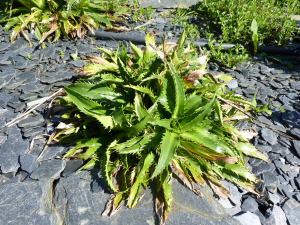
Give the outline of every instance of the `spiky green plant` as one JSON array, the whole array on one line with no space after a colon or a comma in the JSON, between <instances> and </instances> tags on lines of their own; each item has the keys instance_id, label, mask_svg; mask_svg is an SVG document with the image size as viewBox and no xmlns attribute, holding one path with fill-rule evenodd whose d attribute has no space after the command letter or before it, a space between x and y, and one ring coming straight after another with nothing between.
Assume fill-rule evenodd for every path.
<instances>
[{"instance_id":1,"label":"spiky green plant","mask_svg":"<svg viewBox=\"0 0 300 225\"><path fill-rule=\"evenodd\" d=\"M6 9L1 11L0 16L0 23L5 22L4 31L8 31L12 27L14 27L11 36L11 42L21 33L30 42L29 37L22 31L27 28L34 31L37 38L39 38L41 44L50 34L55 33L54 41L58 40L62 32L67 37L77 37L81 38L88 30L92 31L99 26L103 26L112 28L113 26L111 22L117 20L118 16L126 12L127 8L123 6L128 1L126 0L57 0L15 0L11 10Z\"/></svg>"},{"instance_id":2,"label":"spiky green plant","mask_svg":"<svg viewBox=\"0 0 300 225\"><path fill-rule=\"evenodd\" d=\"M186 39L184 32L177 43L166 43L165 38L161 47L155 47L154 38L150 32L146 37L146 51L141 50L130 42L134 56L128 55L124 47L120 53L101 49L106 54L105 58L93 56L88 58L93 62L97 62L86 67L82 71L92 76L65 87L67 95L57 103L73 108L63 118L72 120L73 126L57 134L55 139L63 143L77 143L74 147L67 152L64 158L75 157L88 160L81 170L101 166L103 179L110 190L115 193L107 206L104 214L115 213L119 208L124 199L130 209L138 205L141 186L146 186L150 180L155 180L157 185L156 206L161 225L166 221L170 208L172 198L170 181L174 172L189 189L201 196L200 192L193 187L193 182L202 184L208 183L218 196L225 198L231 195L221 184L218 179L226 179L258 195L253 183L257 181L254 175L245 168L244 154L268 161L264 156L243 138L243 134L232 125L236 121L245 117L244 112L257 106L255 101L250 102L240 97L234 96L233 92L225 93L225 82L217 82L223 80L229 81L231 77L221 74L214 76L206 72L207 57L203 51L201 58L191 43L184 47ZM116 181L116 186L112 179Z\"/></svg>"}]
</instances>

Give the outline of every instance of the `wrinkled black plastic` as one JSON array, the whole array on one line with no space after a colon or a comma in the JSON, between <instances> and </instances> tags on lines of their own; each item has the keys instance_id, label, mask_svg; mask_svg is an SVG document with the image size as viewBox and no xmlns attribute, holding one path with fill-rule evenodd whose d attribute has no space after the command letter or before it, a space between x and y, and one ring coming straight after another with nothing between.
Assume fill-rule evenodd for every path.
<instances>
[{"instance_id":1,"label":"wrinkled black plastic","mask_svg":"<svg viewBox=\"0 0 300 225\"><path fill-rule=\"evenodd\" d=\"M94 31L94 35L90 30L88 33L89 36L93 36L98 38L102 38L114 40L123 40L140 43L145 43L145 37L131 34L120 33L116 33L103 31ZM263 46L259 46L257 50L258 53L264 52L268 54L275 54L296 55L300 55L300 47L294 47L296 46L290 47L281 47ZM207 42L203 41L202 42L198 41L194 41L195 45L198 46L204 47L208 47ZM232 44L222 44L222 48L226 50L227 49L236 45ZM154 37L157 44L161 44L162 42L161 38ZM170 41L177 42L177 40L171 39L172 40L167 40Z\"/></svg>"}]
</instances>

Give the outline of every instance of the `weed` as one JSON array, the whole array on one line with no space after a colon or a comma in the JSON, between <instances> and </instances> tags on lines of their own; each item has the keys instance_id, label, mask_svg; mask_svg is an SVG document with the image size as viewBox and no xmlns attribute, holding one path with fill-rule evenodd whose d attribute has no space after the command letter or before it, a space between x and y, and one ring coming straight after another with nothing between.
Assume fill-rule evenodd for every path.
<instances>
[{"instance_id":1,"label":"weed","mask_svg":"<svg viewBox=\"0 0 300 225\"><path fill-rule=\"evenodd\" d=\"M241 44L235 44L237 45L233 48L229 48L226 53L222 47L223 41L224 40L219 41L218 45L216 44L217 42L213 34L206 31L205 33L208 40L208 44L209 48L208 54L211 60L217 62L221 65L231 68L244 61L248 61L250 55L248 54L247 50L240 45Z\"/></svg>"},{"instance_id":2,"label":"weed","mask_svg":"<svg viewBox=\"0 0 300 225\"><path fill-rule=\"evenodd\" d=\"M219 197L226 198L230 196L228 191L222 185L218 179L226 179L237 184L256 195L260 196L253 183L257 182L257 178L245 168L245 155L259 158L266 161L266 157L251 145L232 124L241 113L249 115L245 110L256 110L256 102L250 102L238 96L233 96L234 92L226 93L226 82L232 77L222 74L216 77L223 81L219 83L213 75L205 71L207 56L203 50L199 56L196 49L189 43L185 46L186 36L184 31L177 43L167 43L164 37L162 46L155 46L155 40L153 35L148 33L146 37L146 49L143 51L130 42L134 55L128 55L124 45L120 53L118 48L114 53L102 48L107 57L90 56L89 60L93 63L82 69L82 73L88 75L76 82L64 88L68 95L56 102L61 105L69 106L71 110L62 116L66 119L72 119L72 127L57 134L54 138L63 143L77 143L64 156L64 158L75 157L88 160L81 169L88 169L101 166L102 176L107 188L115 193L112 197L103 214L107 215L116 213L125 200L128 207L133 208L140 202L141 186L146 187L151 179L156 182L156 197L155 204L160 224L164 224L171 209L172 193L172 187L170 183L173 174L177 174L184 184L197 195L202 195L193 185L194 182L202 184L207 182ZM113 181L113 176L120 178ZM263 106L259 111L267 108Z\"/></svg>"},{"instance_id":3,"label":"weed","mask_svg":"<svg viewBox=\"0 0 300 225\"><path fill-rule=\"evenodd\" d=\"M224 41L228 43L237 43L246 44L252 41L251 31L248 29L251 25L253 19L256 21L259 28L258 35L258 42L265 44L279 46L283 46L290 42L296 34L296 21L288 17L294 11L289 7L281 7L287 5L284 3L280 4L280 1L270 0L255 0L251 1L245 0L206 0L202 2L199 2L198 7L195 12L198 16L206 18L219 28L221 32Z\"/></svg>"}]
</instances>

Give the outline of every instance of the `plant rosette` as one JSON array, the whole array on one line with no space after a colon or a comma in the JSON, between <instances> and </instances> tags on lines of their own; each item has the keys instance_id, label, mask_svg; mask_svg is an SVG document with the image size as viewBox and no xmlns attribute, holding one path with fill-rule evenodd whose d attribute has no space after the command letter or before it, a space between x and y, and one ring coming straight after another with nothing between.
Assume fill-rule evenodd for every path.
<instances>
[{"instance_id":1,"label":"plant rosette","mask_svg":"<svg viewBox=\"0 0 300 225\"><path fill-rule=\"evenodd\" d=\"M130 43L134 55L127 55L124 45L120 54L118 48L114 53L105 49L100 49L106 57L87 56L91 63L80 71L85 75L75 83L64 88L67 94L56 103L71 109L61 117L67 120L72 119L69 127L59 132L54 138L61 143L76 143L66 154L63 159L74 158L85 159L87 163L80 169L89 169L100 166L105 184L114 194L107 205L104 215L112 215L120 209L122 201L126 201L128 208L134 208L140 200L141 187L146 187L150 180L156 181L156 211L161 224L165 223L170 209L172 198L171 174L176 174L183 182L188 189L201 197L201 192L194 187L194 183L208 184L219 197L226 198L232 195L220 183L219 179L226 179L259 196L261 195L255 188L253 183L257 182L257 178L245 168L245 155L259 158L267 162L269 160L247 141L255 135L255 132L240 131L232 125L242 119L249 119L246 110L256 110L256 100L250 102L229 92L225 93L226 82L233 78L224 74L214 76L204 70L208 60L206 53L201 50L200 57L195 47L189 42L185 48L186 36L184 32L177 43L168 43L163 38L163 45L156 48L154 38L151 32L146 35L146 50L142 50Z\"/></svg>"},{"instance_id":2,"label":"plant rosette","mask_svg":"<svg viewBox=\"0 0 300 225\"><path fill-rule=\"evenodd\" d=\"M34 32L35 36L40 40L39 43L42 43L47 37L50 43L58 40L61 34L65 35L68 38L82 38L89 30L93 32L97 27L102 26L110 28L113 28L112 21L121 20L118 16L119 16L126 12L127 8L123 6L128 0L92 0L67 0L69 1L61 0L17 0L11 4L12 10L0 10L0 23L6 23L3 30L6 31L13 27L13 30L10 37L12 43L18 35L22 34L27 41L32 45L29 36L23 31L27 28ZM55 36L51 39L48 37L53 34Z\"/></svg>"}]
</instances>

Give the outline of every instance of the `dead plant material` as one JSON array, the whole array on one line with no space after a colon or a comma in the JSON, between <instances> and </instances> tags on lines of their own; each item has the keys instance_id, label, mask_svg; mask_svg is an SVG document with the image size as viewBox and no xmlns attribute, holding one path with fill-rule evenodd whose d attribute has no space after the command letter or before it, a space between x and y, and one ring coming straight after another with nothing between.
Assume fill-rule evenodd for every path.
<instances>
[{"instance_id":1,"label":"dead plant material","mask_svg":"<svg viewBox=\"0 0 300 225\"><path fill-rule=\"evenodd\" d=\"M44 134L43 135L39 135L34 137L31 142L29 152L28 150L28 155L30 153L34 145L34 140L41 139L45 137L45 136L49 136L51 135Z\"/></svg>"},{"instance_id":2,"label":"dead plant material","mask_svg":"<svg viewBox=\"0 0 300 225\"><path fill-rule=\"evenodd\" d=\"M56 133L57 132L53 132L50 136L43 150L38 157L35 162L39 161L38 160L43 154L48 147L51 142L53 139Z\"/></svg>"},{"instance_id":3,"label":"dead plant material","mask_svg":"<svg viewBox=\"0 0 300 225\"><path fill-rule=\"evenodd\" d=\"M39 40L39 44L40 44L50 35L58 29L60 28L57 23L53 23L50 30L44 34L40 41Z\"/></svg>"}]
</instances>

